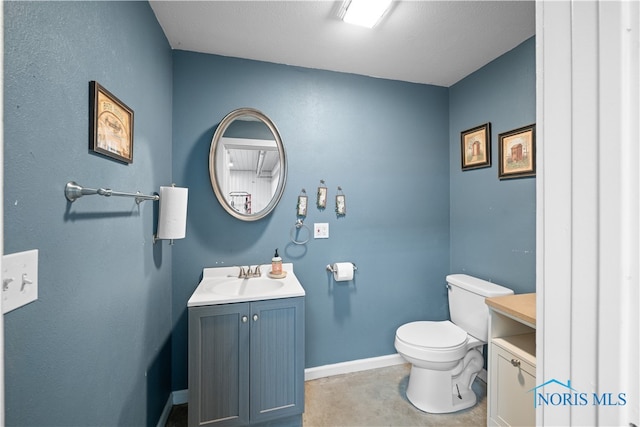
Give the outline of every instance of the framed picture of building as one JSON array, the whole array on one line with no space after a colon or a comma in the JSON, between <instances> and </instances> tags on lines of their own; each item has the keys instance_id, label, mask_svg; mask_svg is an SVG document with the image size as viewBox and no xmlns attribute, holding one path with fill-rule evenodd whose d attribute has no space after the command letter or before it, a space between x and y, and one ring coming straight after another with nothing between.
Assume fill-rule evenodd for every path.
<instances>
[{"instance_id":1,"label":"framed picture of building","mask_svg":"<svg viewBox=\"0 0 640 427\"><path fill-rule=\"evenodd\" d=\"M499 134L499 179L517 178L535 176L535 124L533 124L507 132Z\"/></svg>"},{"instance_id":2,"label":"framed picture of building","mask_svg":"<svg viewBox=\"0 0 640 427\"><path fill-rule=\"evenodd\" d=\"M490 123L487 123L462 132L461 133L461 166L463 171L467 170L487 167L491 167L491 140Z\"/></svg>"},{"instance_id":3,"label":"framed picture of building","mask_svg":"<svg viewBox=\"0 0 640 427\"><path fill-rule=\"evenodd\" d=\"M89 150L104 155L128 164L133 162L133 131L134 115L133 111L96 81L90 81L90 132Z\"/></svg>"}]
</instances>

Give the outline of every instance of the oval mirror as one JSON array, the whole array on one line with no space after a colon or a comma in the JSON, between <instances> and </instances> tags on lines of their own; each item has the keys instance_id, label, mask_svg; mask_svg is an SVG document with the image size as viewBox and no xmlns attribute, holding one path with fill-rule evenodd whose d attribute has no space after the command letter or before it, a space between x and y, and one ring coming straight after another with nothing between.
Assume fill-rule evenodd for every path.
<instances>
[{"instance_id":1,"label":"oval mirror","mask_svg":"<svg viewBox=\"0 0 640 427\"><path fill-rule=\"evenodd\" d=\"M216 196L224 209L235 218L246 221L253 221L263 218L273 210L281 198L285 187L287 167L285 151L280 135L274 123L263 112L250 108L242 108L233 111L223 118L215 131L210 148L209 161L209 168L211 183Z\"/></svg>"}]
</instances>

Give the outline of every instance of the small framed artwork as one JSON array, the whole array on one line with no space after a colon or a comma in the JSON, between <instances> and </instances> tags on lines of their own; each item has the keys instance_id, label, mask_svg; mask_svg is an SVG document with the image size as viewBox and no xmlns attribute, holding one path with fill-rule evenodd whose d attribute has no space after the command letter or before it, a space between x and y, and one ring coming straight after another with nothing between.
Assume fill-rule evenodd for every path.
<instances>
[{"instance_id":1,"label":"small framed artwork","mask_svg":"<svg viewBox=\"0 0 640 427\"><path fill-rule=\"evenodd\" d=\"M307 214L307 207L308 197L304 195L300 195L299 197L298 195L297 211L297 215L300 216L306 216Z\"/></svg>"},{"instance_id":2,"label":"small framed artwork","mask_svg":"<svg viewBox=\"0 0 640 427\"><path fill-rule=\"evenodd\" d=\"M327 187L323 186L319 186L317 192L317 207L321 209L322 209L326 208L327 192Z\"/></svg>"},{"instance_id":3,"label":"small framed artwork","mask_svg":"<svg viewBox=\"0 0 640 427\"><path fill-rule=\"evenodd\" d=\"M346 196L342 194L338 195L336 195L336 213L338 216L342 216L346 215Z\"/></svg>"},{"instance_id":4,"label":"small framed artwork","mask_svg":"<svg viewBox=\"0 0 640 427\"><path fill-rule=\"evenodd\" d=\"M490 123L487 123L462 132L461 133L461 166L463 171L478 168L491 167L491 140Z\"/></svg>"},{"instance_id":5,"label":"small framed artwork","mask_svg":"<svg viewBox=\"0 0 640 427\"><path fill-rule=\"evenodd\" d=\"M505 179L535 176L535 124L534 124L503 133L499 134L499 179Z\"/></svg>"},{"instance_id":6,"label":"small framed artwork","mask_svg":"<svg viewBox=\"0 0 640 427\"><path fill-rule=\"evenodd\" d=\"M133 134L134 112L105 88L95 81L90 81L90 139L89 146L90 150L128 164L133 162Z\"/></svg>"}]
</instances>

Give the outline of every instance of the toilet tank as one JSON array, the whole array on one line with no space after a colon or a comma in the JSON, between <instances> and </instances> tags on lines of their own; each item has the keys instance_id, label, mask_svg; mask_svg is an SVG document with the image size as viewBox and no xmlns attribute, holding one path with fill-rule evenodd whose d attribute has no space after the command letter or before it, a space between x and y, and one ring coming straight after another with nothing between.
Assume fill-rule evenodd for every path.
<instances>
[{"instance_id":1,"label":"toilet tank","mask_svg":"<svg viewBox=\"0 0 640 427\"><path fill-rule=\"evenodd\" d=\"M508 295L514 294L513 290L487 281L463 274L453 274L446 277L448 290L448 298L451 321L458 326L474 337L484 342L487 342L488 336L488 325L489 311L488 307L485 303L485 298Z\"/></svg>"}]
</instances>

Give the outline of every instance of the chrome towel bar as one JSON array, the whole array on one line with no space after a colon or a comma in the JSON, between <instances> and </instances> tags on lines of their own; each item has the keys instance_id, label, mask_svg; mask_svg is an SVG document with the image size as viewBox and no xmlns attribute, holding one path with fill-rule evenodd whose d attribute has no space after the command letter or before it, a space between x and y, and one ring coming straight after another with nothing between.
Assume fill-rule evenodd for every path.
<instances>
[{"instance_id":1,"label":"chrome towel bar","mask_svg":"<svg viewBox=\"0 0 640 427\"><path fill-rule=\"evenodd\" d=\"M122 197L134 197L137 204L139 204L143 201L150 200L159 200L159 195L145 195L139 192L135 193L118 192L107 188L101 188L95 189L83 187L72 181L69 181L65 187L65 196L68 201L73 202L82 196L91 195L99 195L107 197L115 196Z\"/></svg>"}]
</instances>

